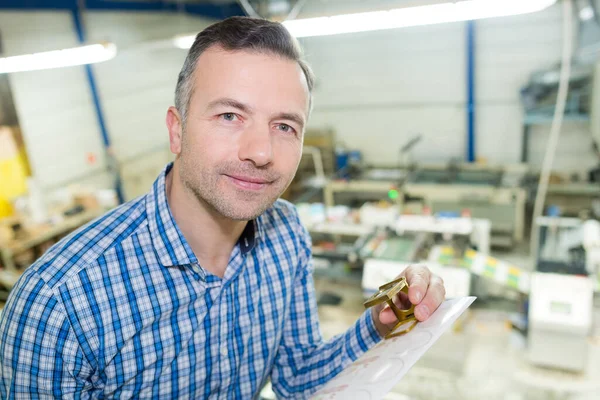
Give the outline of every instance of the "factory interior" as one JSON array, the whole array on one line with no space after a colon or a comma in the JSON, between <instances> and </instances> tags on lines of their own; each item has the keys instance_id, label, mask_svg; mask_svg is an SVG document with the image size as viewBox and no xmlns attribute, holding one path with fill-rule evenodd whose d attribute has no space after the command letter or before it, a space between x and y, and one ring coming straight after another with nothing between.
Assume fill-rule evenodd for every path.
<instances>
[{"instance_id":1,"label":"factory interior","mask_svg":"<svg viewBox=\"0 0 600 400\"><path fill-rule=\"evenodd\" d=\"M312 240L313 273L322 335L326 340L346 331L365 310L365 301L410 265L424 265L444 280L447 300L475 295L476 300L398 381L384 398L399 400L453 400L600 399L600 29L600 0L0 0L0 309L25 270L55 244L115 207L147 193L158 175L173 158L164 116L172 102L178 74L196 33L229 16L256 16L283 23L298 41L316 77L312 111L304 133L302 157L295 178L281 197L294 205ZM317 399L368 398L360 394L342 398L332 391ZM259 396L264 400L277 398L267 383ZM71 48L69 55L55 51Z\"/></svg>"}]
</instances>

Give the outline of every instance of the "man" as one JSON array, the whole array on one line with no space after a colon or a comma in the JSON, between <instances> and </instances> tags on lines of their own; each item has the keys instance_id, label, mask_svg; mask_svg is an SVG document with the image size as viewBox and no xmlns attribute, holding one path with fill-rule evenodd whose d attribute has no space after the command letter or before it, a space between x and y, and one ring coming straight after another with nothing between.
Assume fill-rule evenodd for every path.
<instances>
[{"instance_id":1,"label":"man","mask_svg":"<svg viewBox=\"0 0 600 400\"><path fill-rule=\"evenodd\" d=\"M172 152L178 155L173 165L168 165L147 195L121 206L60 242L26 271L11 294L0 322L1 397L169 398L254 398L268 379L280 398L306 398L380 340L395 320L391 310L367 310L347 332L326 343L320 337L312 276L310 239L291 204L278 199L293 178L301 156L303 133L311 106L312 74L301 58L296 42L280 24L249 18L233 18L215 24L198 35L179 76L174 107L169 108L166 119ZM425 321L444 299L443 283L424 268L411 268L404 273L411 284L410 300L417 305L416 318Z\"/></svg>"}]
</instances>

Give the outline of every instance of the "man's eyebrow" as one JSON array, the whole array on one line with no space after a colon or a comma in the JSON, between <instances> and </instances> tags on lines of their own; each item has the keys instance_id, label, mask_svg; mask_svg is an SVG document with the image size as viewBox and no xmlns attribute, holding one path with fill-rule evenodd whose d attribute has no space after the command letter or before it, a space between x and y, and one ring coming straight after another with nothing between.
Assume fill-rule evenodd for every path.
<instances>
[{"instance_id":1,"label":"man's eyebrow","mask_svg":"<svg viewBox=\"0 0 600 400\"><path fill-rule=\"evenodd\" d=\"M276 115L274 119L282 119L292 121L296 123L302 128L304 127L305 121L303 117L300 114L296 113L281 113Z\"/></svg>"},{"instance_id":2,"label":"man's eyebrow","mask_svg":"<svg viewBox=\"0 0 600 400\"><path fill-rule=\"evenodd\" d=\"M243 112L247 113L251 113L251 107L243 103L231 98L220 98L209 103L207 109L210 110L220 106L229 107L235 108Z\"/></svg>"}]
</instances>

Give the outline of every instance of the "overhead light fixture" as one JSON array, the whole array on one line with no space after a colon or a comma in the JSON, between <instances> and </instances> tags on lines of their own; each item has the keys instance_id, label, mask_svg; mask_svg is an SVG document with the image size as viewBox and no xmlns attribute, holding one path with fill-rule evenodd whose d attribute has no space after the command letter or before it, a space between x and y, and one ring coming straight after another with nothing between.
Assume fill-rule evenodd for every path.
<instances>
[{"instance_id":1,"label":"overhead light fixture","mask_svg":"<svg viewBox=\"0 0 600 400\"><path fill-rule=\"evenodd\" d=\"M0 73L8 73L48 69L88 64L97 63L109 60L115 57L117 50L116 45L109 43L100 43L59 50L0 58Z\"/></svg>"},{"instance_id":2,"label":"overhead light fixture","mask_svg":"<svg viewBox=\"0 0 600 400\"><path fill-rule=\"evenodd\" d=\"M302 37L319 36L371 31L463 21L531 13L543 10L555 4L557 0L463 0L438 4L394 9L386 11L379 11L303 19L291 20L282 22L294 37Z\"/></svg>"},{"instance_id":3,"label":"overhead light fixture","mask_svg":"<svg viewBox=\"0 0 600 400\"><path fill-rule=\"evenodd\" d=\"M586 6L580 10L579 15L581 20L586 21L590 20L595 17L594 9L590 6Z\"/></svg>"}]
</instances>

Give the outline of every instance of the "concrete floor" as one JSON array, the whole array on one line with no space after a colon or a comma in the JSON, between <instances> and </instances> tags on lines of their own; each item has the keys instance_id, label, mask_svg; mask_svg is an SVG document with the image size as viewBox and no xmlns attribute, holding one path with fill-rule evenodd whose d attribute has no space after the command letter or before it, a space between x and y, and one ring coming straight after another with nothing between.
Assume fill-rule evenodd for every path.
<instances>
[{"instance_id":1,"label":"concrete floor","mask_svg":"<svg viewBox=\"0 0 600 400\"><path fill-rule=\"evenodd\" d=\"M453 330L445 334L418 362L386 398L392 400L443 400L530 400L560 399L581 400L600 399L600 338L590 341L590 366L586 374L576 374L533 367L526 360L525 342L522 336L511 330L509 322L510 312L491 309L472 307L455 326ZM342 301L338 306L320 305L319 311L323 335L328 338L345 331L363 311L361 290L357 285L336 283L329 279L316 279L317 294L334 293L342 297Z\"/></svg>"}]
</instances>

